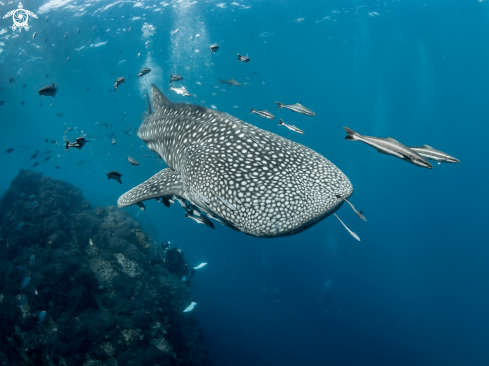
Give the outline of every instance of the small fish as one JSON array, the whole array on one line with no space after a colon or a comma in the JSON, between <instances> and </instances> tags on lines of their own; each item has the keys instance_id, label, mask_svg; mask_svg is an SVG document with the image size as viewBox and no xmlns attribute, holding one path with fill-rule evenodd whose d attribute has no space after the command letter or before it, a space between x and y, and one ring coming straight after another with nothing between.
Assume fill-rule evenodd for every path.
<instances>
[{"instance_id":1,"label":"small fish","mask_svg":"<svg viewBox=\"0 0 489 366\"><path fill-rule=\"evenodd\" d=\"M60 169L60 166L55 166L55 169Z\"/></svg>"},{"instance_id":2,"label":"small fish","mask_svg":"<svg viewBox=\"0 0 489 366\"><path fill-rule=\"evenodd\" d=\"M353 237L357 240L360 241L360 239L358 235L354 232L349 229L342 221L337 215L335 212L334 214L336 217L345 228L350 234Z\"/></svg>"},{"instance_id":3,"label":"small fish","mask_svg":"<svg viewBox=\"0 0 489 366\"><path fill-rule=\"evenodd\" d=\"M132 31L131 30L132 27L129 27L128 30L128 31Z\"/></svg>"},{"instance_id":4,"label":"small fish","mask_svg":"<svg viewBox=\"0 0 489 366\"><path fill-rule=\"evenodd\" d=\"M50 160L51 156L47 156L44 160L45 162L49 160Z\"/></svg>"},{"instance_id":5,"label":"small fish","mask_svg":"<svg viewBox=\"0 0 489 366\"><path fill-rule=\"evenodd\" d=\"M70 57L69 58L68 56L66 61L69 61Z\"/></svg>"},{"instance_id":6,"label":"small fish","mask_svg":"<svg viewBox=\"0 0 489 366\"><path fill-rule=\"evenodd\" d=\"M172 36L178 33L179 29L178 27L177 29L170 32L171 36Z\"/></svg>"},{"instance_id":7,"label":"small fish","mask_svg":"<svg viewBox=\"0 0 489 366\"><path fill-rule=\"evenodd\" d=\"M196 302L191 302L191 304L182 312L186 313L184 312L189 312L193 310L197 304Z\"/></svg>"},{"instance_id":8,"label":"small fish","mask_svg":"<svg viewBox=\"0 0 489 366\"><path fill-rule=\"evenodd\" d=\"M202 215L197 215L192 212L191 213L187 213L186 212L185 217L192 219L198 223L209 227L213 229L215 229L215 227L213 224L206 216Z\"/></svg>"},{"instance_id":9,"label":"small fish","mask_svg":"<svg viewBox=\"0 0 489 366\"><path fill-rule=\"evenodd\" d=\"M90 237L89 239L89 245L92 246L94 245L93 241Z\"/></svg>"},{"instance_id":10,"label":"small fish","mask_svg":"<svg viewBox=\"0 0 489 366\"><path fill-rule=\"evenodd\" d=\"M119 77L115 82L114 87L114 91L116 91L120 84L125 83L125 78L123 77Z\"/></svg>"},{"instance_id":11,"label":"small fish","mask_svg":"<svg viewBox=\"0 0 489 366\"><path fill-rule=\"evenodd\" d=\"M9 154L14 151L14 148L7 148L9 149L5 150L5 153Z\"/></svg>"},{"instance_id":12,"label":"small fish","mask_svg":"<svg viewBox=\"0 0 489 366\"><path fill-rule=\"evenodd\" d=\"M47 42L47 38L44 38L44 42Z\"/></svg>"},{"instance_id":13,"label":"small fish","mask_svg":"<svg viewBox=\"0 0 489 366\"><path fill-rule=\"evenodd\" d=\"M33 32L35 33L33 34L32 39L36 39L35 38L37 34L37 32Z\"/></svg>"},{"instance_id":14,"label":"small fish","mask_svg":"<svg viewBox=\"0 0 489 366\"><path fill-rule=\"evenodd\" d=\"M54 82L53 84L46 86L38 90L39 95L41 95L55 97L58 89L55 85Z\"/></svg>"},{"instance_id":15,"label":"small fish","mask_svg":"<svg viewBox=\"0 0 489 366\"><path fill-rule=\"evenodd\" d=\"M77 33L81 32L80 31L79 27L77 30Z\"/></svg>"},{"instance_id":16,"label":"small fish","mask_svg":"<svg viewBox=\"0 0 489 366\"><path fill-rule=\"evenodd\" d=\"M60 114L56 113L57 116L59 117L63 117L63 113L58 113Z\"/></svg>"},{"instance_id":17,"label":"small fish","mask_svg":"<svg viewBox=\"0 0 489 366\"><path fill-rule=\"evenodd\" d=\"M217 43L213 43L215 44L210 45L210 49L212 52L216 52L218 50L219 46L218 47Z\"/></svg>"},{"instance_id":18,"label":"small fish","mask_svg":"<svg viewBox=\"0 0 489 366\"><path fill-rule=\"evenodd\" d=\"M147 74L152 70L148 68L143 68L138 75L138 78Z\"/></svg>"},{"instance_id":19,"label":"small fish","mask_svg":"<svg viewBox=\"0 0 489 366\"><path fill-rule=\"evenodd\" d=\"M178 94L184 96L191 96L191 95L184 86L180 87L181 88L176 88L174 87L170 84L169 90L172 90Z\"/></svg>"},{"instance_id":20,"label":"small fish","mask_svg":"<svg viewBox=\"0 0 489 366\"><path fill-rule=\"evenodd\" d=\"M421 147L408 147L412 150L416 152L423 157L427 159L433 160L438 162L438 164L447 163L460 163L460 161L452 156L446 153L439 150L435 149L428 145L424 145Z\"/></svg>"},{"instance_id":21,"label":"small fish","mask_svg":"<svg viewBox=\"0 0 489 366\"><path fill-rule=\"evenodd\" d=\"M250 57L248 55L244 56L242 56L242 55L238 53L237 56L238 54L238 61L242 61L242 62L246 63L250 61Z\"/></svg>"},{"instance_id":22,"label":"small fish","mask_svg":"<svg viewBox=\"0 0 489 366\"><path fill-rule=\"evenodd\" d=\"M266 110L254 110L251 106L250 109L250 114L254 114L253 113L265 118L270 119L275 119L275 116L271 114L271 113Z\"/></svg>"},{"instance_id":23,"label":"small fish","mask_svg":"<svg viewBox=\"0 0 489 366\"><path fill-rule=\"evenodd\" d=\"M304 134L304 132L300 129L295 126L296 125L289 125L285 123L284 122L281 118L278 124L286 127L290 130L296 132L300 134Z\"/></svg>"},{"instance_id":24,"label":"small fish","mask_svg":"<svg viewBox=\"0 0 489 366\"><path fill-rule=\"evenodd\" d=\"M5 101L3 100L1 101L0 102L0 106L3 106L5 103Z\"/></svg>"},{"instance_id":25,"label":"small fish","mask_svg":"<svg viewBox=\"0 0 489 366\"><path fill-rule=\"evenodd\" d=\"M68 150L72 147L79 149L79 150L89 141L85 140L85 138L81 136L81 137L76 138L76 141L72 143L68 140L67 142L66 140L66 150Z\"/></svg>"},{"instance_id":26,"label":"small fish","mask_svg":"<svg viewBox=\"0 0 489 366\"><path fill-rule=\"evenodd\" d=\"M114 145L116 144L116 139L114 138L112 138L111 144Z\"/></svg>"},{"instance_id":27,"label":"small fish","mask_svg":"<svg viewBox=\"0 0 489 366\"><path fill-rule=\"evenodd\" d=\"M170 83L172 83L174 81L178 81L183 79L184 78L180 75L176 74L170 74Z\"/></svg>"},{"instance_id":28,"label":"small fish","mask_svg":"<svg viewBox=\"0 0 489 366\"><path fill-rule=\"evenodd\" d=\"M231 86L236 86L240 87L241 85L242 84L238 82L232 78L233 79L225 80L221 80L219 77L218 80L219 78L219 83L223 83Z\"/></svg>"},{"instance_id":29,"label":"small fish","mask_svg":"<svg viewBox=\"0 0 489 366\"><path fill-rule=\"evenodd\" d=\"M139 165L139 162L135 159L131 157L128 155L127 154L127 159L130 164L135 165Z\"/></svg>"},{"instance_id":30,"label":"small fish","mask_svg":"<svg viewBox=\"0 0 489 366\"><path fill-rule=\"evenodd\" d=\"M53 106L53 102L51 100L50 104L51 108Z\"/></svg>"},{"instance_id":31,"label":"small fish","mask_svg":"<svg viewBox=\"0 0 489 366\"><path fill-rule=\"evenodd\" d=\"M28 84L23 84L22 89L24 89L27 85Z\"/></svg>"},{"instance_id":32,"label":"small fish","mask_svg":"<svg viewBox=\"0 0 489 366\"><path fill-rule=\"evenodd\" d=\"M206 263L202 263L200 264L196 267L193 268L196 270L197 270L204 267L204 266L208 264Z\"/></svg>"},{"instance_id":33,"label":"small fish","mask_svg":"<svg viewBox=\"0 0 489 366\"><path fill-rule=\"evenodd\" d=\"M50 74L46 74L45 77L47 79L49 75Z\"/></svg>"},{"instance_id":34,"label":"small fish","mask_svg":"<svg viewBox=\"0 0 489 366\"><path fill-rule=\"evenodd\" d=\"M39 165L39 162L35 162L32 166L33 168Z\"/></svg>"},{"instance_id":35,"label":"small fish","mask_svg":"<svg viewBox=\"0 0 489 366\"><path fill-rule=\"evenodd\" d=\"M25 105L25 101L21 101L21 105L24 106Z\"/></svg>"},{"instance_id":36,"label":"small fish","mask_svg":"<svg viewBox=\"0 0 489 366\"><path fill-rule=\"evenodd\" d=\"M139 58L141 54L140 51L137 55L138 59Z\"/></svg>"},{"instance_id":37,"label":"small fish","mask_svg":"<svg viewBox=\"0 0 489 366\"><path fill-rule=\"evenodd\" d=\"M306 19L303 18L299 18L293 21L296 22L300 23Z\"/></svg>"},{"instance_id":38,"label":"small fish","mask_svg":"<svg viewBox=\"0 0 489 366\"><path fill-rule=\"evenodd\" d=\"M12 83L10 84L15 83L15 79L13 78L9 78L9 83Z\"/></svg>"},{"instance_id":39,"label":"small fish","mask_svg":"<svg viewBox=\"0 0 489 366\"><path fill-rule=\"evenodd\" d=\"M427 161L423 157L413 150L392 138L391 137L383 138L361 135L354 131L346 127L343 127L347 133L346 140L360 141L375 148L380 153L394 156L412 164L431 169L433 168L432 164Z\"/></svg>"},{"instance_id":40,"label":"small fish","mask_svg":"<svg viewBox=\"0 0 489 366\"><path fill-rule=\"evenodd\" d=\"M122 184L121 178L122 174L121 174L117 171L112 171L108 173L107 172L108 179L113 179L117 181L121 184Z\"/></svg>"},{"instance_id":41,"label":"small fish","mask_svg":"<svg viewBox=\"0 0 489 366\"><path fill-rule=\"evenodd\" d=\"M68 36L67 33L64 35L64 39L67 39Z\"/></svg>"},{"instance_id":42,"label":"small fish","mask_svg":"<svg viewBox=\"0 0 489 366\"><path fill-rule=\"evenodd\" d=\"M305 107L298 103L291 105L286 105L282 103L278 102L276 102L277 106L276 108L278 109L281 108L286 108L292 110L293 112L300 113L306 115L312 116L316 116L316 114L311 110Z\"/></svg>"},{"instance_id":43,"label":"small fish","mask_svg":"<svg viewBox=\"0 0 489 366\"><path fill-rule=\"evenodd\" d=\"M363 221L367 221L367 220L363 214L363 212L361 211L357 211L357 210L350 201L340 195L337 194L336 197L341 199L347 202L354 211Z\"/></svg>"},{"instance_id":44,"label":"small fish","mask_svg":"<svg viewBox=\"0 0 489 366\"><path fill-rule=\"evenodd\" d=\"M143 202L136 202L136 206L137 204L140 208L140 210L145 211L146 209L146 208Z\"/></svg>"},{"instance_id":45,"label":"small fish","mask_svg":"<svg viewBox=\"0 0 489 366\"><path fill-rule=\"evenodd\" d=\"M31 159L33 159L37 158L38 154L39 154L39 150L37 150L31 155Z\"/></svg>"}]
</instances>

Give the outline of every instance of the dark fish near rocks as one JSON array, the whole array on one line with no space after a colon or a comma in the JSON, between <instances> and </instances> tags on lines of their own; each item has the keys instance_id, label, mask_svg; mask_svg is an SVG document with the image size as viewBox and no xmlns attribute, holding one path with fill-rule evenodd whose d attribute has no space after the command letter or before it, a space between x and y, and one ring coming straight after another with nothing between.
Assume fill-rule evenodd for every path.
<instances>
[{"instance_id":1,"label":"dark fish near rocks","mask_svg":"<svg viewBox=\"0 0 489 366\"><path fill-rule=\"evenodd\" d=\"M119 77L115 82L114 87L114 91L116 91L120 84L125 83L125 78L123 77Z\"/></svg>"},{"instance_id":2,"label":"dark fish near rocks","mask_svg":"<svg viewBox=\"0 0 489 366\"><path fill-rule=\"evenodd\" d=\"M56 88L54 82L53 84L46 86L38 90L39 95L50 96L55 97L58 89L57 86Z\"/></svg>"},{"instance_id":3,"label":"dark fish near rocks","mask_svg":"<svg viewBox=\"0 0 489 366\"><path fill-rule=\"evenodd\" d=\"M250 114L254 114L253 113L265 118L270 119L275 119L275 116L271 114L271 113L266 110L254 110L251 106L250 109Z\"/></svg>"},{"instance_id":4,"label":"dark fish near rocks","mask_svg":"<svg viewBox=\"0 0 489 366\"><path fill-rule=\"evenodd\" d=\"M121 174L117 171L112 171L108 173L107 172L108 179L113 179L117 181L122 184L121 178L122 174Z\"/></svg>"},{"instance_id":5,"label":"dark fish near rocks","mask_svg":"<svg viewBox=\"0 0 489 366\"><path fill-rule=\"evenodd\" d=\"M348 135L344 138L347 140L360 141L375 148L380 153L394 156L412 164L431 169L433 168L432 164L427 161L419 154L413 150L392 138L391 137L383 138L361 135L354 131L346 127L343 127Z\"/></svg>"},{"instance_id":6,"label":"dark fish near rocks","mask_svg":"<svg viewBox=\"0 0 489 366\"><path fill-rule=\"evenodd\" d=\"M184 78L180 75L176 74L170 74L170 83L172 83L174 81L178 81L183 79Z\"/></svg>"},{"instance_id":7,"label":"dark fish near rocks","mask_svg":"<svg viewBox=\"0 0 489 366\"><path fill-rule=\"evenodd\" d=\"M306 115L312 116L316 116L316 114L311 110L298 103L292 105L288 105L278 102L276 102L277 106L276 109L284 108L292 110L293 112L300 113Z\"/></svg>"},{"instance_id":8,"label":"dark fish near rocks","mask_svg":"<svg viewBox=\"0 0 489 366\"><path fill-rule=\"evenodd\" d=\"M78 137L75 142L71 143L68 139L68 141L66 141L66 150L70 150L68 149L72 147L79 149L81 149L88 141L83 137Z\"/></svg>"},{"instance_id":9,"label":"dark fish near rocks","mask_svg":"<svg viewBox=\"0 0 489 366\"><path fill-rule=\"evenodd\" d=\"M237 87L241 86L241 83L238 82L232 78L233 79L225 80L221 80L219 77L218 80L219 78L219 83L224 83L231 86L239 86Z\"/></svg>"},{"instance_id":10,"label":"dark fish near rocks","mask_svg":"<svg viewBox=\"0 0 489 366\"><path fill-rule=\"evenodd\" d=\"M139 165L139 162L135 159L131 157L128 155L127 154L127 159L130 164L135 165Z\"/></svg>"},{"instance_id":11,"label":"dark fish near rocks","mask_svg":"<svg viewBox=\"0 0 489 366\"><path fill-rule=\"evenodd\" d=\"M250 57L248 55L244 56L242 56L242 55L238 53L237 56L238 54L238 61L242 61L242 62L246 63L250 61Z\"/></svg>"},{"instance_id":12,"label":"dark fish near rocks","mask_svg":"<svg viewBox=\"0 0 489 366\"><path fill-rule=\"evenodd\" d=\"M138 78L147 74L152 70L148 68L143 68L138 75Z\"/></svg>"},{"instance_id":13,"label":"dark fish near rocks","mask_svg":"<svg viewBox=\"0 0 489 366\"><path fill-rule=\"evenodd\" d=\"M216 52L218 50L219 46L218 47L217 43L210 45L210 49L212 52Z\"/></svg>"},{"instance_id":14,"label":"dark fish near rocks","mask_svg":"<svg viewBox=\"0 0 489 366\"><path fill-rule=\"evenodd\" d=\"M300 129L294 125L289 125L285 123L281 118L278 124L286 127L290 130L296 132L300 134L304 134L304 132Z\"/></svg>"}]
</instances>

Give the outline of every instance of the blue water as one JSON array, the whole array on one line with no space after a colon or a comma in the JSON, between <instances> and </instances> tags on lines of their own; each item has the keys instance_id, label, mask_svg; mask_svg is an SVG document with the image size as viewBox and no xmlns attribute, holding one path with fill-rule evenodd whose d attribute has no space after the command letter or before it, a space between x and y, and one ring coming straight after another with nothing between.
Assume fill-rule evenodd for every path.
<instances>
[{"instance_id":1,"label":"blue water","mask_svg":"<svg viewBox=\"0 0 489 366\"><path fill-rule=\"evenodd\" d=\"M369 220L362 223L346 204L337 214L362 240L357 243L333 216L299 235L277 239L257 239L219 226L214 231L185 218L180 207L166 208L155 201L147 202L145 213L134 207L127 208L158 241L169 240L183 250L189 263L209 263L195 275L192 290L198 303L196 309L213 365L489 365L489 265L487 206L489 202L486 146L489 88L489 1L464 0L428 1L240 1L232 2L212 1L56 2L24 1L24 8L36 13L39 19L29 18L30 31L12 32L12 18L0 19L0 99L0 147L15 149L11 154L0 153L0 193L4 193L17 173L50 154L51 159L32 169L76 185L94 205L114 205L120 195L165 167L135 135L146 107L145 94L153 82L173 100L216 108L312 148L336 164L351 179L355 192L351 199ZM430 171L377 152L361 142L344 141L344 125L367 135L394 138L410 146L428 144L459 158L460 165L437 165ZM303 136L249 113L249 107L267 110L306 131ZM83 149L64 151L63 132L67 126L74 128L67 135L72 141L82 133L97 135ZM181 84L198 97L185 98L167 90L170 72L185 76ZM304 104L318 114L315 118L273 108L276 101ZM36 90L53 82L60 88L55 98L39 97ZM251 87L222 86L227 92L215 89L219 78L252 83ZM123 185L106 178L106 172L118 169L122 174ZM116 92L108 92L119 75L127 78ZM236 61L237 52L251 55L248 65ZM1 3L1 15L17 7L17 3ZM139 80L136 75L145 66L153 70ZM127 153L141 162L140 167L128 164ZM215 55L207 49L215 41L221 47ZM59 146L44 142L45 138L58 140ZM29 158L37 148L41 153L37 159ZM116 145L111 144L110 134L115 133Z\"/></svg>"}]
</instances>

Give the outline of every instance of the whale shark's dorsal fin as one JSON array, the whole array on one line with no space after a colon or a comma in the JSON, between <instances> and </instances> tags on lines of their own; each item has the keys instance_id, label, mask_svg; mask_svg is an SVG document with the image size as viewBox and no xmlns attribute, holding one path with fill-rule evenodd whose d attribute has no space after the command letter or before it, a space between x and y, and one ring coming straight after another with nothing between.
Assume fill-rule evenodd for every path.
<instances>
[{"instance_id":1,"label":"whale shark's dorsal fin","mask_svg":"<svg viewBox=\"0 0 489 366\"><path fill-rule=\"evenodd\" d=\"M138 202L164 196L170 196L175 195L184 197L182 185L182 180L179 173L168 168L165 168L155 175L127 192L120 197L117 203L120 208L132 205Z\"/></svg>"},{"instance_id":2,"label":"whale shark's dorsal fin","mask_svg":"<svg viewBox=\"0 0 489 366\"><path fill-rule=\"evenodd\" d=\"M153 108L156 112L160 109L164 108L169 105L173 104L172 102L168 100L164 94L153 84L152 85L152 100Z\"/></svg>"}]
</instances>

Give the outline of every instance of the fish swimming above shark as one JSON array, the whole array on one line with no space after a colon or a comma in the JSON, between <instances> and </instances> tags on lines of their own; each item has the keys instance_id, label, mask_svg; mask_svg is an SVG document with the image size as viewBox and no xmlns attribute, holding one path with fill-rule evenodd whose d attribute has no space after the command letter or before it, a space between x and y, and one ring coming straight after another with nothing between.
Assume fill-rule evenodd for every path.
<instances>
[{"instance_id":1,"label":"fish swimming above shark","mask_svg":"<svg viewBox=\"0 0 489 366\"><path fill-rule=\"evenodd\" d=\"M361 135L354 131L344 126L344 128L348 135L344 138L347 140L361 141L375 148L379 153L394 156L413 164L419 166L431 169L433 168L432 164L423 158L420 154L399 142L391 137L383 138Z\"/></svg>"},{"instance_id":2,"label":"fish swimming above shark","mask_svg":"<svg viewBox=\"0 0 489 366\"><path fill-rule=\"evenodd\" d=\"M138 131L138 136L165 161L168 167L122 195L118 200L118 207L125 207L147 200L174 195L176 199L186 200L204 214L228 227L256 237L268 238L292 235L302 232L335 212L353 194L353 187L346 175L326 158L307 147L247 123L229 114L195 105L171 102L156 86L152 85L152 102L154 112L146 117Z\"/></svg>"},{"instance_id":3,"label":"fish swimming above shark","mask_svg":"<svg viewBox=\"0 0 489 366\"><path fill-rule=\"evenodd\" d=\"M46 86L38 90L39 95L50 96L55 97L58 89L55 85L54 82L53 84Z\"/></svg>"},{"instance_id":4,"label":"fish swimming above shark","mask_svg":"<svg viewBox=\"0 0 489 366\"><path fill-rule=\"evenodd\" d=\"M298 103L290 105L287 105L280 102L276 102L277 106L276 109L284 108L288 109L294 112L299 113L306 115L312 116L316 116L316 113L311 110L308 108Z\"/></svg>"},{"instance_id":5,"label":"fish swimming above shark","mask_svg":"<svg viewBox=\"0 0 489 366\"><path fill-rule=\"evenodd\" d=\"M435 149L428 145L424 145L420 147L408 147L412 150L416 152L423 157L427 159L433 160L438 162L438 164L447 163L460 163L460 161L452 156L446 153L439 150Z\"/></svg>"},{"instance_id":6,"label":"fish swimming above shark","mask_svg":"<svg viewBox=\"0 0 489 366\"><path fill-rule=\"evenodd\" d=\"M169 90L172 90L178 94L184 96L191 96L191 95L188 91L184 86L182 86L179 88L175 87L170 84Z\"/></svg>"}]
</instances>

